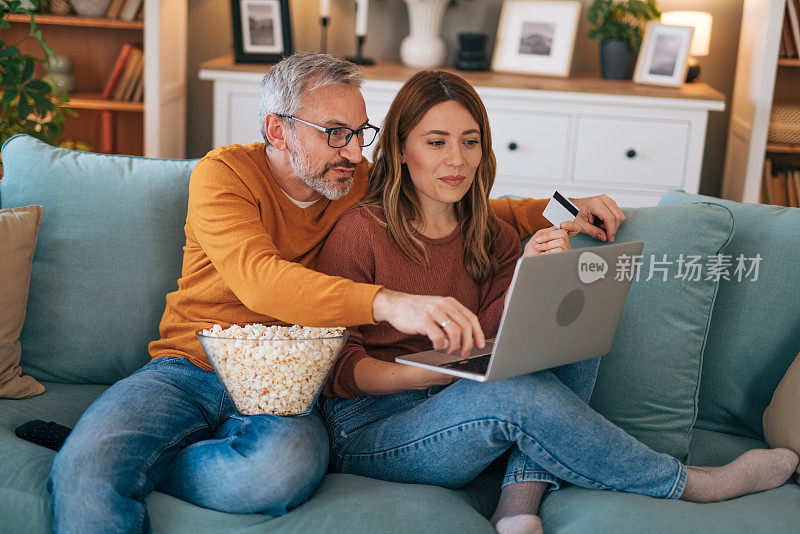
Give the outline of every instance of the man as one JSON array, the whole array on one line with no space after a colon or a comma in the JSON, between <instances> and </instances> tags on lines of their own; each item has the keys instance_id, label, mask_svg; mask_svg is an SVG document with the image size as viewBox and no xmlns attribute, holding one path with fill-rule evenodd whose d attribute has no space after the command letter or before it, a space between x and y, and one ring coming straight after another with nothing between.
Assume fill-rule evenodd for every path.
<instances>
[{"instance_id":1,"label":"man","mask_svg":"<svg viewBox=\"0 0 800 534\"><path fill-rule=\"evenodd\" d=\"M346 326L386 321L401 331L426 335L435 347L467 350L484 342L476 316L452 298L403 294L314 272L317 258L325 239L341 214L359 201L367 188L368 162L362 158L362 148L373 140L375 129L369 126L360 86L363 75L356 66L327 55L297 54L273 66L262 82L259 118L265 143L217 148L196 164L190 183L183 267L178 290L168 295L158 340L149 345L152 362L110 388L87 410L55 459L50 481L56 532L122 532L150 530L144 499L154 488L196 505L232 513L264 513L279 515L309 499L327 469L328 437L318 413L298 418L239 415L213 371L194 333L215 324L300 324L312 326ZM561 247L569 232L583 231L611 241L624 216L612 200L604 196L575 201L582 212L576 221L542 234L538 252ZM550 225L541 217L544 201L494 201L494 210L526 236ZM587 223L595 215L605 222L606 232Z\"/></svg>"}]
</instances>

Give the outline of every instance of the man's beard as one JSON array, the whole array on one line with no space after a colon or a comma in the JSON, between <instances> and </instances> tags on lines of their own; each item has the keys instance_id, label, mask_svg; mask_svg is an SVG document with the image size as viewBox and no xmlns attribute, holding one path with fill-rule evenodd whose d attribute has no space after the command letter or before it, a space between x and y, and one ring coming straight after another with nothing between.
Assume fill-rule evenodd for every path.
<instances>
[{"instance_id":1,"label":"man's beard","mask_svg":"<svg viewBox=\"0 0 800 534\"><path fill-rule=\"evenodd\" d=\"M294 149L289 149L289 158L292 169L301 180L314 190L329 199L335 200L348 194L353 184L353 176L342 178L336 178L334 182L328 181L324 177L327 172L334 168L346 168L354 170L358 166L344 159L339 161L328 163L320 169L315 169L301 143L295 143Z\"/></svg>"}]
</instances>

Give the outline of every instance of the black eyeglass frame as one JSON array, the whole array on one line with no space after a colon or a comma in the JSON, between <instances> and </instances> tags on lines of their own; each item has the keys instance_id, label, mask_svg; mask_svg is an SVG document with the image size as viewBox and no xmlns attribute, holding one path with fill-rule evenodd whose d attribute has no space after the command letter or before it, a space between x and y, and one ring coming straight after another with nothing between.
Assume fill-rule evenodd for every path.
<instances>
[{"instance_id":1,"label":"black eyeglass frame","mask_svg":"<svg viewBox=\"0 0 800 534\"><path fill-rule=\"evenodd\" d=\"M371 145L377 138L380 128L368 123L364 126L356 130L343 126L328 128L308 122L290 115L275 114L280 117L296 121L316 129L327 134L327 143L330 148L342 148L348 145L355 134L357 140L358 139L357 134L359 131L363 132L367 130L374 130L375 134L370 142L366 144L359 144L360 147L363 148ZM331 142L331 134L336 130L346 130L350 132L345 137L345 143L339 146L334 146Z\"/></svg>"}]
</instances>

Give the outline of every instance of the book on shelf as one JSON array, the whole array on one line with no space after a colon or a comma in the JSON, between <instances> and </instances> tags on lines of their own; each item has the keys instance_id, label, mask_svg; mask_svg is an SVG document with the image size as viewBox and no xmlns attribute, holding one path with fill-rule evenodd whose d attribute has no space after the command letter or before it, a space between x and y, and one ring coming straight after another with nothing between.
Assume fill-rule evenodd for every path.
<instances>
[{"instance_id":1,"label":"book on shelf","mask_svg":"<svg viewBox=\"0 0 800 534\"><path fill-rule=\"evenodd\" d=\"M111 98L117 85L130 56L133 46L131 43L125 43L119 53L102 92L102 98Z\"/></svg>"},{"instance_id":2,"label":"book on shelf","mask_svg":"<svg viewBox=\"0 0 800 534\"><path fill-rule=\"evenodd\" d=\"M792 168L783 165L779 165L779 172L781 176L781 183L786 189L786 201L784 205L788 207L798 207L798 200L800 200L794 187L792 178L793 172Z\"/></svg>"},{"instance_id":3,"label":"book on shelf","mask_svg":"<svg viewBox=\"0 0 800 534\"><path fill-rule=\"evenodd\" d=\"M773 190L773 194L774 204L784 206L788 205L788 200L785 176L779 172L774 172L771 177L771 183Z\"/></svg>"},{"instance_id":4,"label":"book on shelf","mask_svg":"<svg viewBox=\"0 0 800 534\"><path fill-rule=\"evenodd\" d=\"M110 18L115 19L119 17L122 8L126 0L112 0L106 12L106 18Z\"/></svg>"},{"instance_id":5,"label":"book on shelf","mask_svg":"<svg viewBox=\"0 0 800 534\"><path fill-rule=\"evenodd\" d=\"M769 191L766 196L769 204L786 206L787 202L786 178L778 171L777 167L768 157L765 163L765 168L764 179L767 183L766 187Z\"/></svg>"},{"instance_id":6,"label":"book on shelf","mask_svg":"<svg viewBox=\"0 0 800 534\"><path fill-rule=\"evenodd\" d=\"M137 85L143 76L144 70L144 56L142 53L137 60L136 67L133 73L131 81L126 90L121 100L128 101L132 101Z\"/></svg>"},{"instance_id":7,"label":"book on shelf","mask_svg":"<svg viewBox=\"0 0 800 534\"><path fill-rule=\"evenodd\" d=\"M794 166L772 161L771 159L767 158L764 164L764 174L762 186L762 196L764 201L769 204L781 206L794 207L800 207L800 167Z\"/></svg>"},{"instance_id":8,"label":"book on shelf","mask_svg":"<svg viewBox=\"0 0 800 534\"><path fill-rule=\"evenodd\" d=\"M786 171L787 177L787 188L791 189L793 192L792 198L794 199L793 207L800 207L800 169L791 169Z\"/></svg>"},{"instance_id":9,"label":"book on shelf","mask_svg":"<svg viewBox=\"0 0 800 534\"><path fill-rule=\"evenodd\" d=\"M144 78L144 73L142 69L142 73L137 82L137 85L134 93L132 97L132 101L137 102L143 102Z\"/></svg>"},{"instance_id":10,"label":"book on shelf","mask_svg":"<svg viewBox=\"0 0 800 534\"><path fill-rule=\"evenodd\" d=\"M141 83L143 78L143 62L138 65L132 82L123 96L122 100L127 101L135 101L134 96L138 87Z\"/></svg>"},{"instance_id":11,"label":"book on shelf","mask_svg":"<svg viewBox=\"0 0 800 534\"><path fill-rule=\"evenodd\" d=\"M797 193L794 188L792 177L794 173L791 169L786 169L784 172L785 179L787 192L787 206L792 207L798 207L798 198Z\"/></svg>"},{"instance_id":12,"label":"book on shelf","mask_svg":"<svg viewBox=\"0 0 800 534\"><path fill-rule=\"evenodd\" d=\"M765 157L764 164L764 168L762 180L762 202L771 205L775 203L772 190L771 178L772 176L772 164L771 159Z\"/></svg>"},{"instance_id":13,"label":"book on shelf","mask_svg":"<svg viewBox=\"0 0 800 534\"><path fill-rule=\"evenodd\" d=\"M134 47L131 52L123 72L114 91L113 99L120 101L125 100L125 95L127 95L131 87L135 82L139 67L143 69L143 53L140 48Z\"/></svg>"},{"instance_id":14,"label":"book on shelf","mask_svg":"<svg viewBox=\"0 0 800 534\"><path fill-rule=\"evenodd\" d=\"M142 87L144 76L144 56L142 56L142 59L138 66L134 83L131 88L127 96L126 100L135 102L137 100L136 95L139 90L139 87Z\"/></svg>"},{"instance_id":15,"label":"book on shelf","mask_svg":"<svg viewBox=\"0 0 800 534\"><path fill-rule=\"evenodd\" d=\"M131 21L135 19L138 12L142 5L142 0L126 0L124 5L118 17L122 20Z\"/></svg>"}]
</instances>

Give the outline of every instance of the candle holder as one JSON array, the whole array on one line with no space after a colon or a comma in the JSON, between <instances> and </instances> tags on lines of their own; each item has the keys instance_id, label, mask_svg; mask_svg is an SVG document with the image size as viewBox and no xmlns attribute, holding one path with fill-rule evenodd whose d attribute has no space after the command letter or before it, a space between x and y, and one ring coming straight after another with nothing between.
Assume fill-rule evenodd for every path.
<instances>
[{"instance_id":1,"label":"candle holder","mask_svg":"<svg viewBox=\"0 0 800 534\"><path fill-rule=\"evenodd\" d=\"M320 18L321 24L321 36L320 49L321 53L327 53L328 28L329 17L325 16Z\"/></svg>"},{"instance_id":2,"label":"candle holder","mask_svg":"<svg viewBox=\"0 0 800 534\"><path fill-rule=\"evenodd\" d=\"M356 56L347 57L346 59L352 63L359 65L372 65L375 63L373 59L367 58L363 56L363 46L367 36L362 35L358 35L356 39Z\"/></svg>"}]
</instances>

